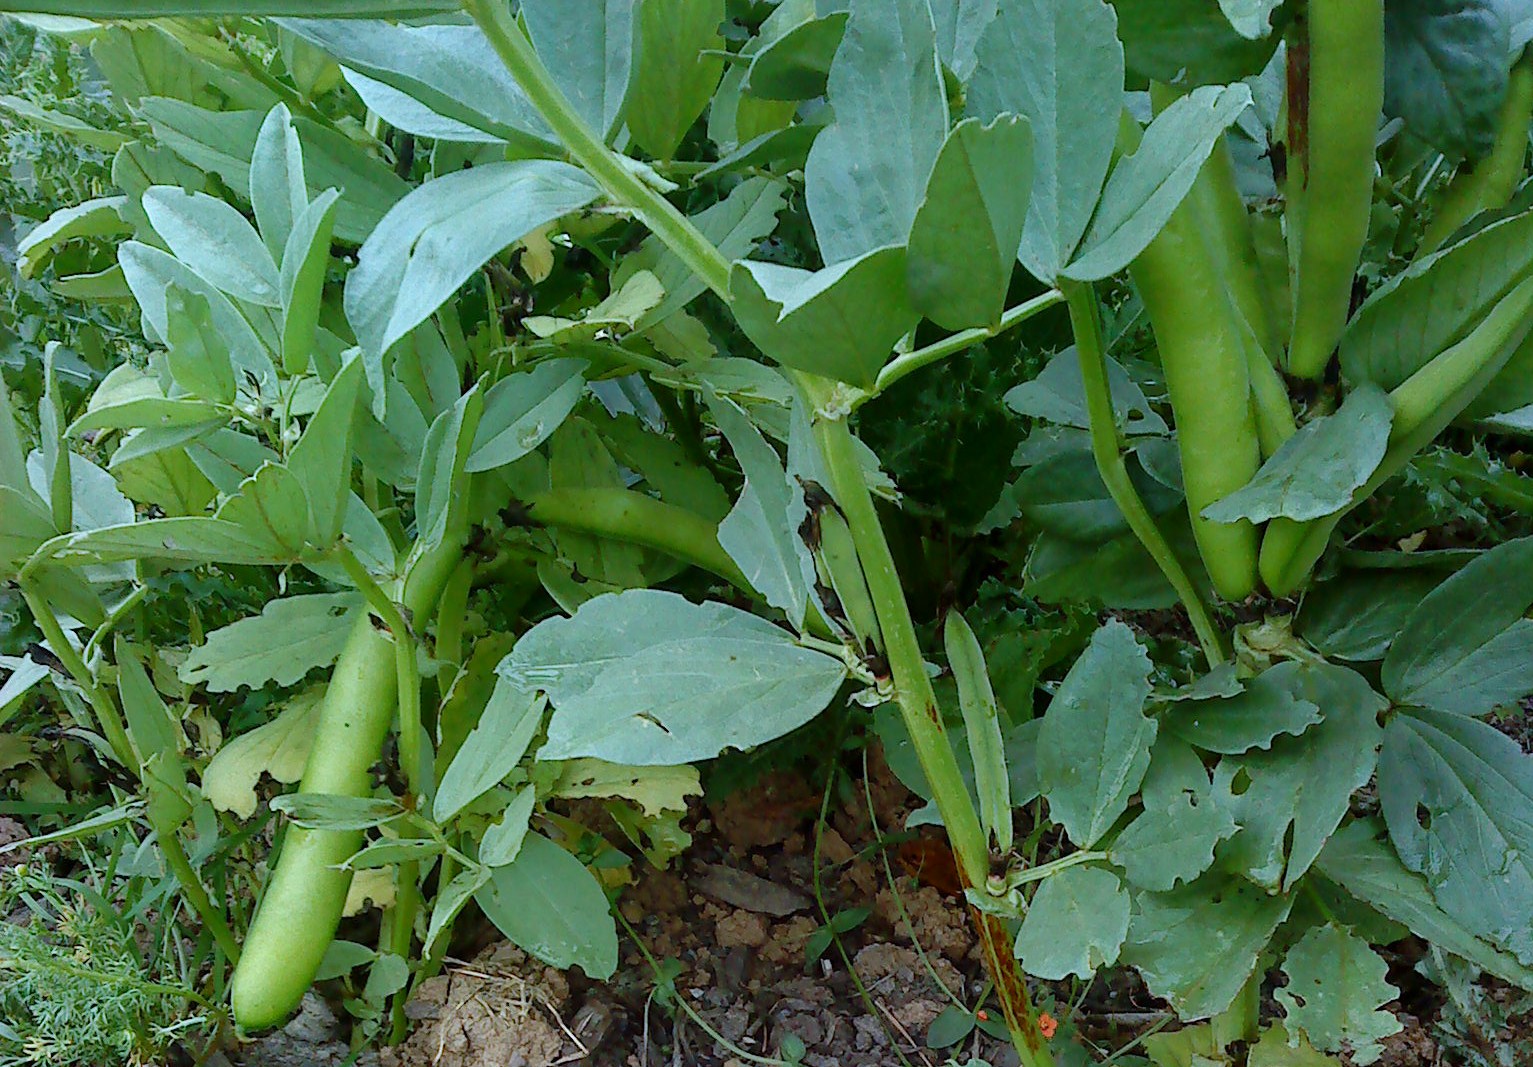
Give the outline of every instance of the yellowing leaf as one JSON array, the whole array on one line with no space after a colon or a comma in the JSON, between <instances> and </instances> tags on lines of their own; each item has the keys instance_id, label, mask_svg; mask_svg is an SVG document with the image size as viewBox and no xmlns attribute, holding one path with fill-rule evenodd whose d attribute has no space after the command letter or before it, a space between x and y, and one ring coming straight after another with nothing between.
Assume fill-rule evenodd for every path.
<instances>
[{"instance_id":1,"label":"yellowing leaf","mask_svg":"<svg viewBox=\"0 0 1533 1067\"><path fill-rule=\"evenodd\" d=\"M202 773L203 795L219 810L231 811L243 818L254 815L257 801L255 787L264 772L285 785L300 780L313 738L316 715L324 690L316 686L295 696L275 719L241 735L222 747Z\"/></svg>"},{"instance_id":2,"label":"yellowing leaf","mask_svg":"<svg viewBox=\"0 0 1533 1067\"><path fill-rule=\"evenodd\" d=\"M686 796L702 794L697 769L690 765L644 767L627 766L593 758L582 758L565 762L553 795L569 798L594 797L621 797L635 802L651 817L666 811L683 811L686 807Z\"/></svg>"}]
</instances>

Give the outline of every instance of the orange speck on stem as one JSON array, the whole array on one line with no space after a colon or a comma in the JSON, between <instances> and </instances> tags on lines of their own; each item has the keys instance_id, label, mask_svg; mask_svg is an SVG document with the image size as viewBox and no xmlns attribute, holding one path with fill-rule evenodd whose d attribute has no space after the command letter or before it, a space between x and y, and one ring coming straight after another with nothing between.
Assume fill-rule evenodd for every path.
<instances>
[{"instance_id":1,"label":"orange speck on stem","mask_svg":"<svg viewBox=\"0 0 1533 1067\"><path fill-rule=\"evenodd\" d=\"M1058 1023L1056 1019L1046 1012L1042 1012L1039 1016L1038 1021L1039 1029L1043 1036L1047 1040L1051 1040L1057 1031Z\"/></svg>"}]
</instances>

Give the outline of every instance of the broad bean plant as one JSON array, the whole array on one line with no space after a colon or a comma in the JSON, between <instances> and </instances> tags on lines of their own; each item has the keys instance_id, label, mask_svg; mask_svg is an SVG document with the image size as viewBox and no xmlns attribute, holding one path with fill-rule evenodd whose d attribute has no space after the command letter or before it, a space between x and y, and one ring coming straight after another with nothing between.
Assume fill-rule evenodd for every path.
<instances>
[{"instance_id":1,"label":"broad bean plant","mask_svg":"<svg viewBox=\"0 0 1533 1067\"><path fill-rule=\"evenodd\" d=\"M11 0L1 5L90 50L123 115L108 195L63 208L20 242L20 271L138 315L148 344L79 394L60 381L72 353L49 347L40 398L11 397L0 417L0 551L52 654L19 668L27 685L50 678L122 801L69 834L130 822L151 839L218 952L211 983L247 1032L282 1024L316 978L345 980L351 1012L382 1039L402 1037L409 993L441 967L457 918L474 907L535 958L601 979L614 974L623 851L570 817L570 798L599 798L637 859L662 864L686 847L682 818L706 760L770 742L851 701L949 840L998 1004L1024 1066L1082 1062L1065 1033L1046 1041L1029 983L1132 967L1184 1023L1143 1046L1158 1065L1371 1063L1397 1025L1381 946L1410 933L1500 979L1533 989L1533 763L1494 719L1533 690L1533 538L1474 552L1369 538L1371 508L1442 434L1533 433L1533 195L1524 181L1533 95L1529 5L1378 0L392 0ZM897 421L952 377L1026 436L964 443L956 405L919 448L965 447L947 488L916 503L867 441L909 445L918 421ZM132 624L158 581L177 572L259 574L273 593L258 613L205 632L192 602L167 640ZM236 836L272 847L250 880L207 878L206 857ZM209 729L205 706L250 690L270 697L229 736ZM376 946L334 940L344 915L369 902L384 909ZM82 244L110 251L104 270L65 276L61 253ZM1262 1019L1260 989L1273 976L1279 1011ZM1004 381L995 354L1034 360Z\"/></svg>"}]
</instances>

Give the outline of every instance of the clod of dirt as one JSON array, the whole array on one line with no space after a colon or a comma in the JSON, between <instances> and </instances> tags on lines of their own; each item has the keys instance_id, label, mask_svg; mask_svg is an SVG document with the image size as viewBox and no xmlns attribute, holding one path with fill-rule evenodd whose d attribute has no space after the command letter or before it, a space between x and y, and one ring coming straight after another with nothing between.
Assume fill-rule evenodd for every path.
<instances>
[{"instance_id":1,"label":"clod of dirt","mask_svg":"<svg viewBox=\"0 0 1533 1067\"><path fill-rule=\"evenodd\" d=\"M750 788L733 794L710 808L714 823L726 843L748 849L780 844L813 815L818 799L801 777L775 771Z\"/></svg>"},{"instance_id":2,"label":"clod of dirt","mask_svg":"<svg viewBox=\"0 0 1533 1067\"><path fill-rule=\"evenodd\" d=\"M784 916L807 909L810 903L807 897L793 889L749 873L721 865L707 865L693 884L700 891L731 906L760 914L775 916Z\"/></svg>"},{"instance_id":3,"label":"clod of dirt","mask_svg":"<svg viewBox=\"0 0 1533 1067\"><path fill-rule=\"evenodd\" d=\"M947 897L931 886L922 886L914 890L902 887L899 902L888 886L881 890L875 900L874 913L893 928L897 940L910 942L913 927L914 938L931 954L940 954L956 962L965 959L977 946L963 906L957 899ZM909 927L900 913L900 900L909 919Z\"/></svg>"},{"instance_id":4,"label":"clod of dirt","mask_svg":"<svg viewBox=\"0 0 1533 1067\"><path fill-rule=\"evenodd\" d=\"M558 1022L570 996L563 974L530 961L522 951L504 943L476 958L472 963L448 967L447 973L423 984L408 1008L418 1026L407 1042L382 1054L381 1067L433 1067L442 1063L460 1067L544 1067L580 1050Z\"/></svg>"},{"instance_id":5,"label":"clod of dirt","mask_svg":"<svg viewBox=\"0 0 1533 1067\"><path fill-rule=\"evenodd\" d=\"M875 1003L887 1012L890 1021L917 1038L924 1036L925 1030L944 1009L948 1001L946 995L913 949L886 943L867 945L857 953L853 963ZM928 954L931 969L947 989L957 994L963 990L963 980L958 970L946 959Z\"/></svg>"},{"instance_id":6,"label":"clod of dirt","mask_svg":"<svg viewBox=\"0 0 1533 1067\"><path fill-rule=\"evenodd\" d=\"M18 821L7 817L0 817L0 848L25 840L30 836L25 826ZM25 849L16 849L0 853L0 870L30 862L29 852Z\"/></svg>"},{"instance_id":7,"label":"clod of dirt","mask_svg":"<svg viewBox=\"0 0 1533 1067\"><path fill-rule=\"evenodd\" d=\"M298 1014L282 1029L248 1044L232 1053L233 1061L244 1067L335 1067L348 1062L351 1051L344 1039L344 1027L327 1003L311 991L303 997ZM378 1060L369 1053L358 1061L359 1065L376 1065Z\"/></svg>"},{"instance_id":8,"label":"clod of dirt","mask_svg":"<svg viewBox=\"0 0 1533 1067\"><path fill-rule=\"evenodd\" d=\"M760 916L744 910L737 910L719 920L716 925L716 940L719 948L758 948L766 942L768 935L768 930L765 922Z\"/></svg>"}]
</instances>

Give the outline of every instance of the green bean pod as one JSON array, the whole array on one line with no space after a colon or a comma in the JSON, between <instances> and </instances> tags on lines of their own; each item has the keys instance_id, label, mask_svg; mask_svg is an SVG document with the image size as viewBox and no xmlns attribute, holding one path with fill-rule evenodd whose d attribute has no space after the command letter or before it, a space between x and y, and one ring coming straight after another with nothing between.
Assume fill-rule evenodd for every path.
<instances>
[{"instance_id":1,"label":"green bean pod","mask_svg":"<svg viewBox=\"0 0 1533 1067\"><path fill-rule=\"evenodd\" d=\"M1348 320L1353 284L1367 236L1375 172L1375 144L1382 107L1385 46L1383 0L1312 0L1307 9L1308 55L1307 100L1289 99L1292 123L1303 132L1304 143L1290 146L1290 207L1297 247L1293 329L1288 356L1288 371L1302 379L1322 376Z\"/></svg>"},{"instance_id":2,"label":"green bean pod","mask_svg":"<svg viewBox=\"0 0 1533 1067\"><path fill-rule=\"evenodd\" d=\"M1417 254L1419 258L1437 250L1479 212L1504 207L1510 200L1525 169L1529 140L1529 127L1533 120L1533 56L1525 54L1512 68L1506 97L1501 108L1496 137L1490 154L1471 170L1466 170L1455 178L1426 229Z\"/></svg>"},{"instance_id":3,"label":"green bean pod","mask_svg":"<svg viewBox=\"0 0 1533 1067\"><path fill-rule=\"evenodd\" d=\"M1258 534L1252 523L1219 524L1201 516L1205 507L1246 484L1260 467L1261 451L1251 396L1250 341L1220 271L1199 230L1199 218L1194 204L1184 202L1161 232L1131 265L1131 275L1149 314L1160 353L1176 425L1187 502L1199 551L1215 588L1225 599L1242 600L1255 589L1257 572Z\"/></svg>"},{"instance_id":4,"label":"green bean pod","mask_svg":"<svg viewBox=\"0 0 1533 1067\"><path fill-rule=\"evenodd\" d=\"M1394 413L1389 442L1383 461L1363 486L1356 490L1347 506L1335 515L1305 523L1280 518L1268 524L1261 548L1260 569L1263 582L1275 596L1288 596L1298 590L1323 552L1340 519L1396 474L1475 400L1501 371L1533 329L1533 278L1528 278L1503 297L1470 334L1435 357L1389 394Z\"/></svg>"},{"instance_id":5,"label":"green bean pod","mask_svg":"<svg viewBox=\"0 0 1533 1067\"><path fill-rule=\"evenodd\" d=\"M265 888L232 979L232 1004L235 1021L242 1030L253 1031L281 1024L296 1007L315 976L337 930L353 873L336 867L362 846L362 831L307 830L293 825L288 829L279 861ZM356 623L340 656L318 714L318 727L298 791L363 797L369 793L369 770L378 757L395 714L397 691L394 644L365 611Z\"/></svg>"}]
</instances>

